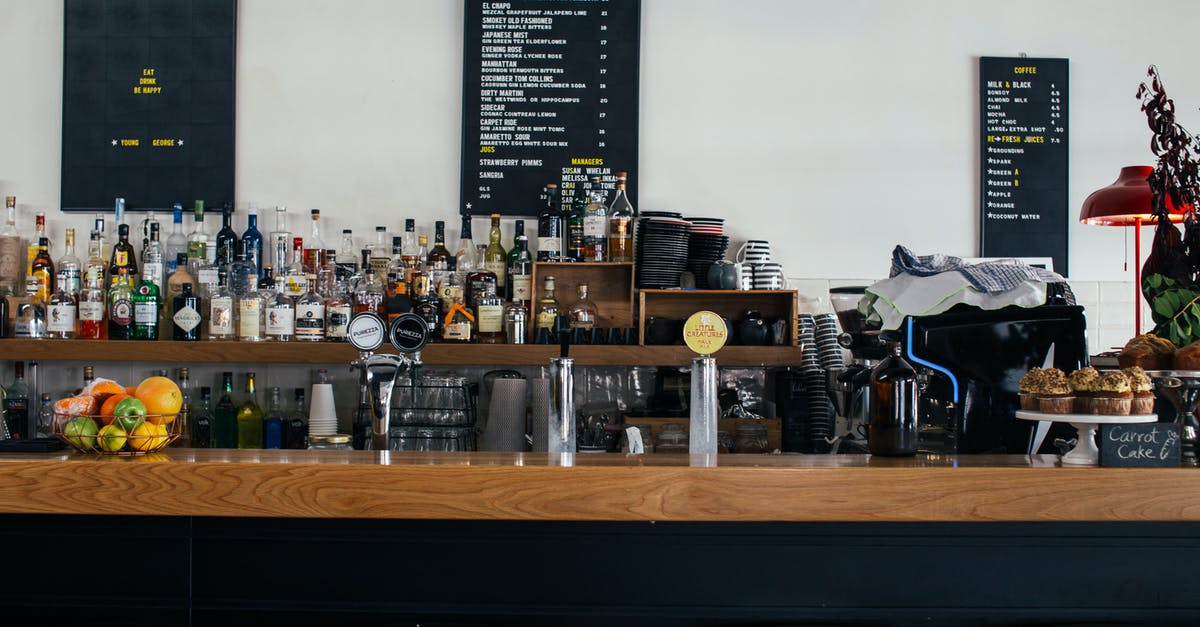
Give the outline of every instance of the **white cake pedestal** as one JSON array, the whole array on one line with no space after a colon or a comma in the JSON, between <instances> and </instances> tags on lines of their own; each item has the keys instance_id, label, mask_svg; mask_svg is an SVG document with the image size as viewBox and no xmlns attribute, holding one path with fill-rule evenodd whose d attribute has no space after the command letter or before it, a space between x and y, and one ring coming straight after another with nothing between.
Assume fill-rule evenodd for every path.
<instances>
[{"instance_id":1,"label":"white cake pedestal","mask_svg":"<svg viewBox=\"0 0 1200 627\"><path fill-rule=\"evenodd\" d=\"M1131 424L1157 422L1157 414L1131 415L1054 414L1044 413L1036 411L1018 410L1015 415L1019 419L1048 422L1063 422L1071 424L1077 430L1077 445L1060 459L1064 465L1094 466L1099 464L1099 449L1096 444L1095 437L1099 424Z\"/></svg>"}]
</instances>

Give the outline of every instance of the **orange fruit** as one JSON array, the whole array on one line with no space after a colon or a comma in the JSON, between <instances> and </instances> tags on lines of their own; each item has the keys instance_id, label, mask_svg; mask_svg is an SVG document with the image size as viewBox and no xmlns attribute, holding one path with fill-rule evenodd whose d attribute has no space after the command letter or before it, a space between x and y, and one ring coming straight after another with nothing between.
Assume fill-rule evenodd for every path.
<instances>
[{"instance_id":1,"label":"orange fruit","mask_svg":"<svg viewBox=\"0 0 1200 627\"><path fill-rule=\"evenodd\" d=\"M113 394L108 397L100 407L100 414L105 425L111 424L114 418L113 413L116 406L120 401L131 397L120 392L120 394Z\"/></svg>"},{"instance_id":2,"label":"orange fruit","mask_svg":"<svg viewBox=\"0 0 1200 627\"><path fill-rule=\"evenodd\" d=\"M88 395L100 398L124 392L124 388L114 381L108 379L98 378L93 380L91 384L82 391L81 394Z\"/></svg>"},{"instance_id":3,"label":"orange fruit","mask_svg":"<svg viewBox=\"0 0 1200 627\"><path fill-rule=\"evenodd\" d=\"M135 396L136 387L132 386L127 386L122 389L124 393L129 396Z\"/></svg>"},{"instance_id":4,"label":"orange fruit","mask_svg":"<svg viewBox=\"0 0 1200 627\"><path fill-rule=\"evenodd\" d=\"M143 380L137 387L133 395L145 404L148 416L146 421L158 424L166 424L171 422L180 410L182 403L182 394L177 384L169 378L160 376L154 376Z\"/></svg>"}]
</instances>

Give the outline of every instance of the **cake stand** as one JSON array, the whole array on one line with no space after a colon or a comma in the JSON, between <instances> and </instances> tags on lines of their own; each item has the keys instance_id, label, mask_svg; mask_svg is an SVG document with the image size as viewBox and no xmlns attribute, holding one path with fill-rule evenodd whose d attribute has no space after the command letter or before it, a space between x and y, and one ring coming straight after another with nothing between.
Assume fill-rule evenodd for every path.
<instances>
[{"instance_id":1,"label":"cake stand","mask_svg":"<svg viewBox=\"0 0 1200 627\"><path fill-rule=\"evenodd\" d=\"M1157 422L1157 414L1129 415L1056 414L1043 413L1036 411L1018 410L1015 414L1017 418L1034 421L1062 422L1071 424L1077 430L1077 444L1072 450L1062 456L1061 460L1064 465L1095 466L1099 461L1099 449L1096 444L1096 433L1100 424L1131 424Z\"/></svg>"}]
</instances>

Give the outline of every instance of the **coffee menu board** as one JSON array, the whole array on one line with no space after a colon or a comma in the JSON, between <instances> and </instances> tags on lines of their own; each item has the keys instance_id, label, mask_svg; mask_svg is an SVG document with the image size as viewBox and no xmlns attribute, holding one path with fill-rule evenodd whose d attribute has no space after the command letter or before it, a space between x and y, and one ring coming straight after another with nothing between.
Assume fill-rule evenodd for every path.
<instances>
[{"instance_id":1,"label":"coffee menu board","mask_svg":"<svg viewBox=\"0 0 1200 627\"><path fill-rule=\"evenodd\" d=\"M112 210L115 197L125 197L128 209L169 209L175 201L190 206L198 198L215 207L234 199L235 30L237 14L237 0L65 0L61 203L64 211Z\"/></svg>"},{"instance_id":2,"label":"coffee menu board","mask_svg":"<svg viewBox=\"0 0 1200 627\"><path fill-rule=\"evenodd\" d=\"M1053 259L1054 271L1067 275L1068 229L1068 59L982 57L980 61L981 233L981 256L986 257L1048 257Z\"/></svg>"},{"instance_id":3,"label":"coffee menu board","mask_svg":"<svg viewBox=\"0 0 1200 627\"><path fill-rule=\"evenodd\" d=\"M629 172L628 193L635 207L637 178L640 5L639 0L560 0L489 2L465 0L461 182L461 213L469 214L536 215L543 206L543 186L556 182L567 204L593 175L601 176L605 190L614 188L617 171Z\"/></svg>"}]
</instances>

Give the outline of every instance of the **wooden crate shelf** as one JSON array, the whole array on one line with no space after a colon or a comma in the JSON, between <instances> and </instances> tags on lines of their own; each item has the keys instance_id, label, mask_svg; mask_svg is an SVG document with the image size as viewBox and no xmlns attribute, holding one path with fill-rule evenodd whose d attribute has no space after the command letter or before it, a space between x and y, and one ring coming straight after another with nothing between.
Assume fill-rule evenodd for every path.
<instances>
[{"instance_id":1,"label":"wooden crate shelf","mask_svg":"<svg viewBox=\"0 0 1200 627\"><path fill-rule=\"evenodd\" d=\"M542 293L542 281L545 276L553 276L555 280L555 294L563 314L577 299L577 286L585 280L589 285L589 299L596 304L598 311L596 328L624 328L634 326L634 264L630 262L535 262L532 279L533 307L536 311L536 302ZM535 311L530 311L530 327L532 331Z\"/></svg>"},{"instance_id":2,"label":"wooden crate shelf","mask_svg":"<svg viewBox=\"0 0 1200 627\"><path fill-rule=\"evenodd\" d=\"M797 321L798 303L796 290L662 290L642 289L639 294L639 311L640 317L639 342L645 345L646 322L652 317L685 320L697 311L706 310L712 311L736 323L747 310L758 311L766 321L782 318L786 320L789 333L785 345L798 346ZM763 349L780 347L754 346L745 348ZM718 354L718 362L720 354L732 347L727 347Z\"/></svg>"}]
</instances>

